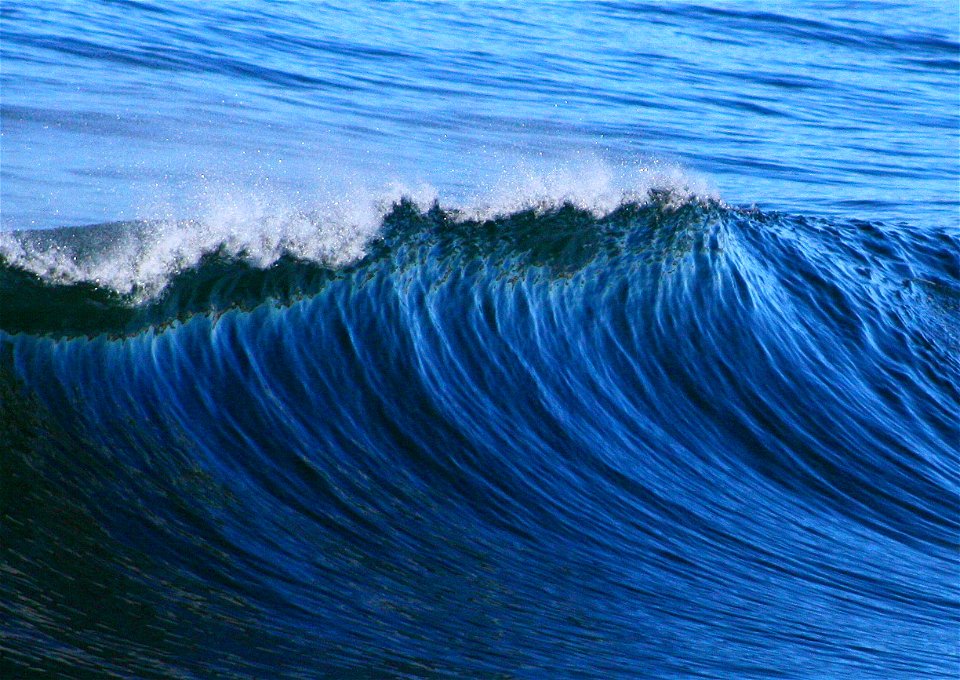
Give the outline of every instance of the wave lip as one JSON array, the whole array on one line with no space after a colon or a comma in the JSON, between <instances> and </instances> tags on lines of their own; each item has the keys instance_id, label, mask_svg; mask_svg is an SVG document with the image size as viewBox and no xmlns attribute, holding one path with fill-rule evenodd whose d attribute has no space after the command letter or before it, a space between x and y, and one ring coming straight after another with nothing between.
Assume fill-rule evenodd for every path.
<instances>
[{"instance_id":1,"label":"wave lip","mask_svg":"<svg viewBox=\"0 0 960 680\"><path fill-rule=\"evenodd\" d=\"M154 297L178 274L195 267L206 257L214 255L239 259L263 270L284 257L337 268L361 260L372 240L379 238L384 219L401 202L413 203L423 212L440 203L436 190L427 184L412 186L396 181L374 191L359 185L345 187L309 206L261 194L241 193L229 188L207 186L198 200L199 219L148 220L39 231L0 232L0 261L40 277L46 283L65 285L86 283L140 303ZM654 202L679 205L687 201L718 200L706 181L679 167L661 163L612 165L597 159L582 159L546 168L524 163L503 171L461 201L445 202L446 212L460 220L484 221L531 209L546 211L571 204L600 217L625 204Z\"/></svg>"},{"instance_id":2,"label":"wave lip","mask_svg":"<svg viewBox=\"0 0 960 680\"><path fill-rule=\"evenodd\" d=\"M444 243L447 250L469 252L481 260L509 254L543 264L564 268L561 253L577 262L573 251L582 246L593 253L602 238L613 248L620 248L610 230L644 226L655 214L712 204L658 190L646 196L644 203L625 202L609 213L599 214L567 202L539 200L516 212L503 214L486 209L443 209L435 202L425 209L405 197L384 213L376 227L345 228L313 215L297 214L291 219L270 218L258 223L257 231L244 230L242 238L230 229L207 229L197 222L161 223L120 223L45 232L25 232L9 236L0 253L0 330L58 334L127 333L200 313L219 312L235 307L250 309L269 300L283 304L318 291L332 279L399 265L405 254L427 242ZM439 266L452 267L452 260L440 258Z\"/></svg>"}]
</instances>

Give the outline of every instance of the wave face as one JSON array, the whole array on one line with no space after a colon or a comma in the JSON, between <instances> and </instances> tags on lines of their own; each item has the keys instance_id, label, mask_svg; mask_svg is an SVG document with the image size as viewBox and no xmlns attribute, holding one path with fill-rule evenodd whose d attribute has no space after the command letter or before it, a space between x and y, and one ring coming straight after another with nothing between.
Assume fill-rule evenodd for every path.
<instances>
[{"instance_id":1,"label":"wave face","mask_svg":"<svg viewBox=\"0 0 960 680\"><path fill-rule=\"evenodd\" d=\"M849 220L813 219L656 195L599 212L561 203L486 218L400 201L352 259L306 258L290 247L265 264L223 242L169 274L160 287L115 289L17 261L8 246L0 273L0 456L4 515L0 548L0 648L15 670L145 677L594 677L637 676L838 677L945 676L957 670L958 411L960 407L960 243L955 232ZM62 249L102 248L118 232L137 243L150 224L56 232Z\"/></svg>"}]
</instances>

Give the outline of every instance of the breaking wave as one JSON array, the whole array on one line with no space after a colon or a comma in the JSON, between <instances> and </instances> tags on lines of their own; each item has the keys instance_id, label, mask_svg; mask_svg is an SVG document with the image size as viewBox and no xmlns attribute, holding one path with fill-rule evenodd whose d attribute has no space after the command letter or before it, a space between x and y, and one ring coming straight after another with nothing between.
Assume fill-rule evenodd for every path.
<instances>
[{"instance_id":1,"label":"breaking wave","mask_svg":"<svg viewBox=\"0 0 960 680\"><path fill-rule=\"evenodd\" d=\"M4 235L0 273L0 433L4 487L0 645L18 668L104 670L123 675L418 676L484 676L510 669L519 675L704 674L741 669L745 675L937 675L956 668L957 574L960 245L955 233L862 221L816 219L732 207L696 192L647 190L594 204L571 195L479 210L444 207L432 198L394 200L354 221L303 212L245 221L243 230L201 222L144 222Z\"/></svg>"}]
</instances>

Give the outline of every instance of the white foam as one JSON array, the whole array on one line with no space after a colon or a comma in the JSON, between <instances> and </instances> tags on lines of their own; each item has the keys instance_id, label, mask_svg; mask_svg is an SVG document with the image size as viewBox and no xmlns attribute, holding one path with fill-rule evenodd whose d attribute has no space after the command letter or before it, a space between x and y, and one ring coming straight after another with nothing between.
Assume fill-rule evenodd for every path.
<instances>
[{"instance_id":1,"label":"white foam","mask_svg":"<svg viewBox=\"0 0 960 680\"><path fill-rule=\"evenodd\" d=\"M643 203L650 199L651 191L663 191L669 201L677 205L694 200L719 200L718 193L706 178L691 172L678 164L659 160L610 162L588 152L560 162L537 159L527 159L505 168L482 188L482 192L469 197L467 206L461 208L464 214L473 218L485 219L528 209L544 210L570 204L600 216L607 214L626 203Z\"/></svg>"},{"instance_id":2,"label":"white foam","mask_svg":"<svg viewBox=\"0 0 960 680\"><path fill-rule=\"evenodd\" d=\"M200 186L195 202L197 219L181 220L170 218L142 222L135 227L112 230L108 240L89 253L65 241L38 237L37 232L0 233L0 253L8 262L56 283L89 282L141 300L157 294L176 273L196 265L204 255L218 250L266 268L285 255L339 267L362 258L370 241L376 237L384 216L403 197L425 211L436 201L457 211L462 219L485 219L526 209L548 209L569 203L599 215L607 214L625 202L647 201L651 190L661 190L678 203L717 196L706 181L675 164L659 162L609 163L590 155L551 165L538 159L519 162L490 176L470 195L446 199L424 181L411 185L393 181L375 190L358 182L329 184L308 201L301 195L292 199L276 191L209 185ZM173 212L152 204L153 215Z\"/></svg>"}]
</instances>

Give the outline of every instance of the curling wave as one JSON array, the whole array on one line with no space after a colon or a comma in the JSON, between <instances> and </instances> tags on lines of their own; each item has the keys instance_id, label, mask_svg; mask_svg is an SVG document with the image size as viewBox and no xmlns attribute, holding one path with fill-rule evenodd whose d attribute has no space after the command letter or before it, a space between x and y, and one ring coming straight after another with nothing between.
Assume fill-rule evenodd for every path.
<instances>
[{"instance_id":1,"label":"curling wave","mask_svg":"<svg viewBox=\"0 0 960 680\"><path fill-rule=\"evenodd\" d=\"M1 626L6 654L23 668L96 669L135 675L397 676L724 674L737 667L745 675L939 675L955 667L958 463L960 243L954 233L858 221L835 221L761 212L656 192L600 211L564 201L487 217L405 200L394 204L373 231L313 256L282 246L265 262L223 239L204 246L154 288L114 287L25 264L26 253L61 252L65 262L102 262L104 245L151 231L148 223L51 234L20 234L5 244L0 269L0 443L8 520L3 524ZM47 251L28 242L40 237L60 240Z\"/></svg>"}]
</instances>

